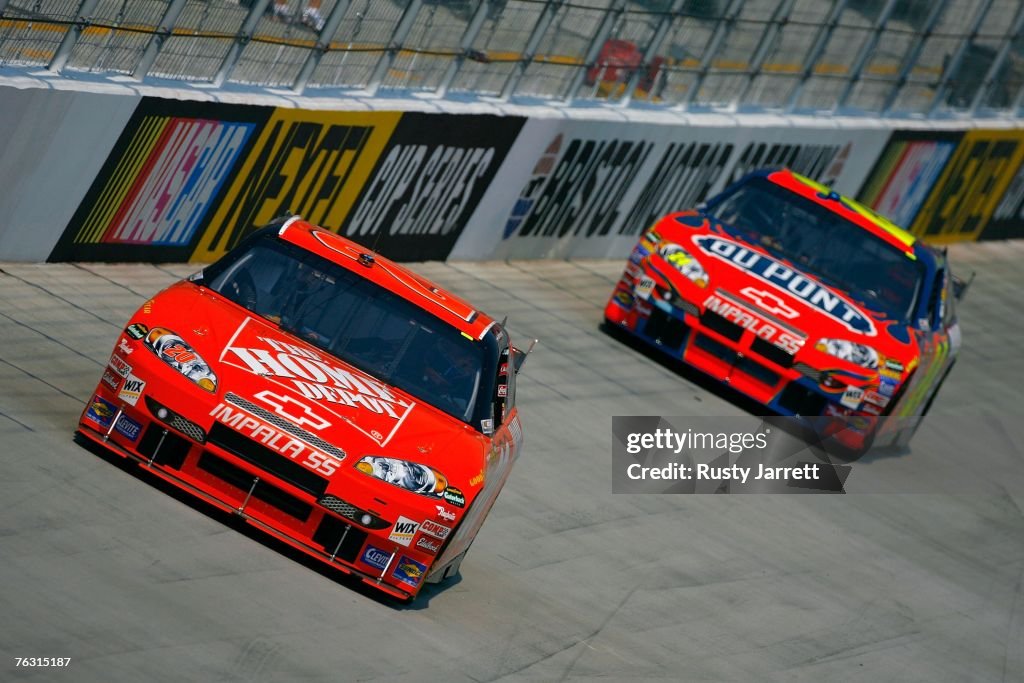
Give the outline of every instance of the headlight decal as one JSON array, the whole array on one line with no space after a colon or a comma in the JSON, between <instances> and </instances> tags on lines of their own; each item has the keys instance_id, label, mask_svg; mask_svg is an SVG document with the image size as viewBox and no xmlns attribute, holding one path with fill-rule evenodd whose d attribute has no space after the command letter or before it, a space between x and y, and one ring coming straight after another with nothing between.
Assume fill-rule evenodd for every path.
<instances>
[{"instance_id":1,"label":"headlight decal","mask_svg":"<svg viewBox=\"0 0 1024 683\"><path fill-rule=\"evenodd\" d=\"M669 242L661 244L657 252L663 259L700 288L706 288L708 284L708 276L700 262L691 255L688 251L678 244Z\"/></svg>"},{"instance_id":2,"label":"headlight decal","mask_svg":"<svg viewBox=\"0 0 1024 683\"><path fill-rule=\"evenodd\" d=\"M875 370L879 368L879 356L876 350L869 346L846 340L838 339L822 338L815 345L816 349L835 357L855 364L868 369Z\"/></svg>"},{"instance_id":3,"label":"headlight decal","mask_svg":"<svg viewBox=\"0 0 1024 683\"><path fill-rule=\"evenodd\" d=\"M181 337L167 329L157 327L149 331L144 340L145 345L163 361L206 391L215 392L217 384L216 376L201 356L184 341Z\"/></svg>"},{"instance_id":4,"label":"headlight decal","mask_svg":"<svg viewBox=\"0 0 1024 683\"><path fill-rule=\"evenodd\" d=\"M382 456L374 456L366 455L356 464L356 468L363 473L414 493L431 496L442 497L448 488L448 482L446 477L435 469L414 462Z\"/></svg>"}]
</instances>

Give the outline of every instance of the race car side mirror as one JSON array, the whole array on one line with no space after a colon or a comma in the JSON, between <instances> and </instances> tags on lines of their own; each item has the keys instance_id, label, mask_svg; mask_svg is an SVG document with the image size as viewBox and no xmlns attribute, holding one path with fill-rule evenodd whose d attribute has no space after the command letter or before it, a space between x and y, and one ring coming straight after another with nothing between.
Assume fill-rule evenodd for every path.
<instances>
[{"instance_id":1,"label":"race car side mirror","mask_svg":"<svg viewBox=\"0 0 1024 683\"><path fill-rule=\"evenodd\" d=\"M538 341L537 339L533 339L525 352L522 350L513 346L511 350L512 354L512 360L514 371L517 375L519 373L527 357L531 353Z\"/></svg>"},{"instance_id":2,"label":"race car side mirror","mask_svg":"<svg viewBox=\"0 0 1024 683\"><path fill-rule=\"evenodd\" d=\"M976 273L972 270L970 277L966 280L963 279L953 274L953 293L956 300L958 301L962 300L975 277Z\"/></svg>"}]
</instances>

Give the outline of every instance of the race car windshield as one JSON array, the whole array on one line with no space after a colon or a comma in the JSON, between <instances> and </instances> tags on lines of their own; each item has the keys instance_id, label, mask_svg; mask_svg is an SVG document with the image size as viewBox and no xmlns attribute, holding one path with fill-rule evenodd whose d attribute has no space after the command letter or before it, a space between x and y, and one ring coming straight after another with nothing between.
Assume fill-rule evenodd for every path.
<instances>
[{"instance_id":1,"label":"race car windshield","mask_svg":"<svg viewBox=\"0 0 1024 683\"><path fill-rule=\"evenodd\" d=\"M736 236L763 247L777 256L784 258L828 285L838 288L868 308L903 323L911 318L923 281L923 266L879 238L827 208L777 185L760 176L742 184L731 193L713 202L705 212L734 230Z\"/></svg>"},{"instance_id":2,"label":"race car windshield","mask_svg":"<svg viewBox=\"0 0 1024 683\"><path fill-rule=\"evenodd\" d=\"M334 356L476 428L490 415L490 403L497 360L497 347L489 335L483 340L475 340L415 305L351 271L321 257L267 235L227 255L222 261L206 269L207 287Z\"/></svg>"}]
</instances>

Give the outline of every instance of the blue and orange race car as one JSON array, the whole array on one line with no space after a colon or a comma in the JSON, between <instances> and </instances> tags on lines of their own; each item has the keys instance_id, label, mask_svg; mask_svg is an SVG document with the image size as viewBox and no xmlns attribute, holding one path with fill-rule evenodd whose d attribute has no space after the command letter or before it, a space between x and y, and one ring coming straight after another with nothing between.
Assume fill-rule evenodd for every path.
<instances>
[{"instance_id":1,"label":"blue and orange race car","mask_svg":"<svg viewBox=\"0 0 1024 683\"><path fill-rule=\"evenodd\" d=\"M731 386L776 414L806 418L825 436L849 450L861 452L873 445L906 445L954 363L961 340L954 304L967 285L952 274L944 252L933 249L873 211L823 185L787 170L753 172L696 209L663 216L637 243L605 309L605 322Z\"/></svg>"}]
</instances>

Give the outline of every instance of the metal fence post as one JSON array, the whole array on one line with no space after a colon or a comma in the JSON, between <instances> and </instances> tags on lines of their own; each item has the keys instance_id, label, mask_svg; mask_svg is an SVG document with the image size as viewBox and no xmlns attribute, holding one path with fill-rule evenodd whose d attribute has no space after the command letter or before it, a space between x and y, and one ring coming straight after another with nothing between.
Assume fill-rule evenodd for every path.
<instances>
[{"instance_id":1,"label":"metal fence post","mask_svg":"<svg viewBox=\"0 0 1024 683\"><path fill-rule=\"evenodd\" d=\"M822 26L812 47L804 63L799 84L795 87L788 100L785 108L788 112L793 110L808 81L813 74L814 66L824 53L838 23L838 20L846 6L847 0L836 0L826 21Z\"/></svg>"},{"instance_id":2,"label":"metal fence post","mask_svg":"<svg viewBox=\"0 0 1024 683\"><path fill-rule=\"evenodd\" d=\"M686 0L674 0L671 6L662 16L649 44L643 54L643 60L640 69L634 70L625 86L623 95L619 102L619 106L628 106L632 100L633 94L639 83L643 67L647 66L660 50L666 38L674 20Z\"/></svg>"},{"instance_id":3,"label":"metal fence post","mask_svg":"<svg viewBox=\"0 0 1024 683\"><path fill-rule=\"evenodd\" d=\"M73 23L66 32L47 68L52 73L59 74L63 70L80 35L89 21L89 16L95 9L98 4L99 0L83 0L79 8Z\"/></svg>"},{"instance_id":4,"label":"metal fence post","mask_svg":"<svg viewBox=\"0 0 1024 683\"><path fill-rule=\"evenodd\" d=\"M585 56L584 63L570 81L564 94L565 104L571 104L575 98L575 94L584 80L587 71L597 59L616 22L620 19L626 4L626 0L615 0L605 11L604 17L589 46Z\"/></svg>"},{"instance_id":5,"label":"metal fence post","mask_svg":"<svg viewBox=\"0 0 1024 683\"><path fill-rule=\"evenodd\" d=\"M889 112L898 98L900 93L923 50L925 42L931 34L948 5L949 0L943 0L935 2L922 30L917 36L912 47L904 57L895 83L883 104L880 112L883 116Z\"/></svg>"},{"instance_id":6,"label":"metal fence post","mask_svg":"<svg viewBox=\"0 0 1024 683\"><path fill-rule=\"evenodd\" d=\"M523 52L523 57L515 66L505 83L499 96L501 100L507 101L516 89L528 66L532 62L535 52L548 29L562 3L562 0L547 0L538 20Z\"/></svg>"},{"instance_id":7,"label":"metal fence post","mask_svg":"<svg viewBox=\"0 0 1024 683\"><path fill-rule=\"evenodd\" d=\"M953 73L957 72L969 45L976 35L984 18L992 4L992 0L982 0L977 9L968 34L962 39L953 56L947 64L938 84L932 101L928 108L928 114L933 115L936 110L947 96L949 91L949 84Z\"/></svg>"},{"instance_id":8,"label":"metal fence post","mask_svg":"<svg viewBox=\"0 0 1024 683\"><path fill-rule=\"evenodd\" d=\"M318 41L307 57L293 85L293 91L301 95L319 63L329 47L330 43L350 5L350 0L338 0L329 14L322 29L318 34Z\"/></svg>"},{"instance_id":9,"label":"metal fence post","mask_svg":"<svg viewBox=\"0 0 1024 683\"><path fill-rule=\"evenodd\" d=\"M1024 5L1018 8L1017 14L1009 31L1004 37L998 53L986 74L981 86L972 101L969 112L972 117L976 114L982 103L990 93L997 77L1006 61L1012 46L1014 38L1018 36L1024 26Z\"/></svg>"},{"instance_id":10,"label":"metal fence post","mask_svg":"<svg viewBox=\"0 0 1024 683\"><path fill-rule=\"evenodd\" d=\"M691 105L696 102L700 90L716 57L742 8L743 0L731 0L724 14L720 19L709 43L704 57L701 62L697 77L693 83L691 91L686 99L686 104Z\"/></svg>"},{"instance_id":11,"label":"metal fence post","mask_svg":"<svg viewBox=\"0 0 1024 683\"><path fill-rule=\"evenodd\" d=\"M413 27L417 16L422 5L422 0L411 0L405 10L392 35L388 49L382 55L369 79L366 89L371 96L376 94L383 79L392 65L405 40Z\"/></svg>"},{"instance_id":12,"label":"metal fence post","mask_svg":"<svg viewBox=\"0 0 1024 683\"><path fill-rule=\"evenodd\" d=\"M480 0L479 4L459 43L459 54L454 57L447 67L435 92L436 97L444 97L450 87L484 24L492 6L492 0Z\"/></svg>"},{"instance_id":13,"label":"metal fence post","mask_svg":"<svg viewBox=\"0 0 1024 683\"><path fill-rule=\"evenodd\" d=\"M143 80L153 65L164 42L171 32L186 4L186 0L173 0L168 6L155 32L151 37L132 75L137 80Z\"/></svg>"},{"instance_id":14,"label":"metal fence post","mask_svg":"<svg viewBox=\"0 0 1024 683\"><path fill-rule=\"evenodd\" d=\"M745 101L755 81L761 70L771 48L775 43L781 27L787 20L792 11L795 0L783 0L776 8L761 38L752 58L747 81L734 100L734 105L740 105Z\"/></svg>"},{"instance_id":15,"label":"metal fence post","mask_svg":"<svg viewBox=\"0 0 1024 683\"><path fill-rule=\"evenodd\" d=\"M855 59L853 67L850 72L851 75L833 107L833 111L837 111L844 106L851 95L856 85L861 79L862 73L869 59L877 46L878 42L892 12L898 0L888 0L877 17L872 28L872 34L864 44Z\"/></svg>"},{"instance_id":16,"label":"metal fence post","mask_svg":"<svg viewBox=\"0 0 1024 683\"><path fill-rule=\"evenodd\" d=\"M240 58L245 46L249 41L260 19L264 14L271 0L255 0L252 5L234 41L231 45L218 71L213 80L213 85L219 88L227 81Z\"/></svg>"}]
</instances>

